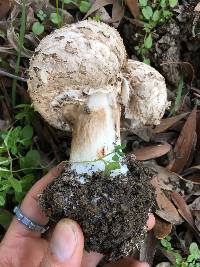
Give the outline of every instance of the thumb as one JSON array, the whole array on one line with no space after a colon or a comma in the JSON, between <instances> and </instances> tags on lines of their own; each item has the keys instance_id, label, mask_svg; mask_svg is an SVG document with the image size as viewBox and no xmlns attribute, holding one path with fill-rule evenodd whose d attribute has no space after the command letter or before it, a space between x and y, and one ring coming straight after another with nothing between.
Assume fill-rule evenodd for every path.
<instances>
[{"instance_id":1,"label":"thumb","mask_svg":"<svg viewBox=\"0 0 200 267\"><path fill-rule=\"evenodd\" d=\"M42 261L38 267L80 267L81 265L83 250L84 244L84 240L82 232L78 224L71 220L67 219L62 219L56 226L51 239L48 250Z\"/></svg>"}]
</instances>

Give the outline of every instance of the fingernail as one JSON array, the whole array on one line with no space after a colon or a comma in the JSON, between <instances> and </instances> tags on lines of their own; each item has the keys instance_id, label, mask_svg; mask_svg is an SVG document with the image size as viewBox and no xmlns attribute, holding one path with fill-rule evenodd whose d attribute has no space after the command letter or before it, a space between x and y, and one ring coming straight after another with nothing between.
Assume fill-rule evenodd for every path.
<instances>
[{"instance_id":1,"label":"fingernail","mask_svg":"<svg viewBox=\"0 0 200 267\"><path fill-rule=\"evenodd\" d=\"M71 221L67 219L62 219L57 225L54 231L51 241L50 245L50 249L52 253L59 261L63 262L70 259L72 256L75 250L77 243L77 237L76 230L74 225Z\"/></svg>"}]
</instances>

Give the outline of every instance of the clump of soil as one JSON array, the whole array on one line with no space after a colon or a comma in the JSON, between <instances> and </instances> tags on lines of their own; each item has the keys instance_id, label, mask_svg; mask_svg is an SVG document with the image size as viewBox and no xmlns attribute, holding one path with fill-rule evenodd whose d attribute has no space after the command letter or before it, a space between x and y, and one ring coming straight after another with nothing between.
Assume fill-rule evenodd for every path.
<instances>
[{"instance_id":1,"label":"clump of soil","mask_svg":"<svg viewBox=\"0 0 200 267\"><path fill-rule=\"evenodd\" d=\"M105 254L108 259L114 261L122 257L131 255L136 248L142 243L146 230L145 226L148 218L148 215L155 205L155 193L150 181L153 174L149 169L143 166L140 162L135 161L130 157L126 159L129 171L126 176L122 175L113 177L109 176L105 176L101 173L95 173L91 176L85 174L81 176L70 170L70 166L68 165L62 175L57 178L47 186L40 198L40 203L46 215L56 222L63 217L68 217L78 222L82 228L85 238L85 249L88 251L94 251Z\"/></svg>"}]
</instances>

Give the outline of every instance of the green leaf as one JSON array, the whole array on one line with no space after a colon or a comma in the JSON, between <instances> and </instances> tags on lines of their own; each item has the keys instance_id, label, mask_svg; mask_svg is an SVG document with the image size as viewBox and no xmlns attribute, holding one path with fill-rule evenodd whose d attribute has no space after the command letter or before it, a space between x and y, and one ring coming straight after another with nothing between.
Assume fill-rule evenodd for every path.
<instances>
[{"instance_id":1,"label":"green leaf","mask_svg":"<svg viewBox=\"0 0 200 267\"><path fill-rule=\"evenodd\" d=\"M169 0L169 4L171 8L173 8L178 4L178 0Z\"/></svg>"},{"instance_id":2,"label":"green leaf","mask_svg":"<svg viewBox=\"0 0 200 267\"><path fill-rule=\"evenodd\" d=\"M152 33L148 34L147 38L145 38L144 43L145 48L150 49L152 46L153 42L152 38L152 34L150 34Z\"/></svg>"},{"instance_id":3,"label":"green leaf","mask_svg":"<svg viewBox=\"0 0 200 267\"><path fill-rule=\"evenodd\" d=\"M141 7L143 7L147 6L147 0L139 0L139 3Z\"/></svg>"},{"instance_id":4,"label":"green leaf","mask_svg":"<svg viewBox=\"0 0 200 267\"><path fill-rule=\"evenodd\" d=\"M10 136L13 129L12 127L8 132L2 135L1 135L4 140L4 143L7 149L8 148L9 150L10 147L9 146ZM12 138L11 139L12 141Z\"/></svg>"},{"instance_id":5,"label":"green leaf","mask_svg":"<svg viewBox=\"0 0 200 267\"><path fill-rule=\"evenodd\" d=\"M153 13L153 11L151 7L149 6L147 6L143 8L142 11L143 16L148 20L152 17Z\"/></svg>"},{"instance_id":6,"label":"green leaf","mask_svg":"<svg viewBox=\"0 0 200 267\"><path fill-rule=\"evenodd\" d=\"M15 106L17 107L15 108L22 108L33 109L30 104L20 104Z\"/></svg>"},{"instance_id":7,"label":"green leaf","mask_svg":"<svg viewBox=\"0 0 200 267\"><path fill-rule=\"evenodd\" d=\"M200 258L200 251L197 244L194 242L192 243L191 243L189 248L190 254L194 256L196 260L197 259Z\"/></svg>"},{"instance_id":8,"label":"green leaf","mask_svg":"<svg viewBox=\"0 0 200 267\"><path fill-rule=\"evenodd\" d=\"M0 153L2 153L6 151L6 147L4 146L0 146Z\"/></svg>"},{"instance_id":9,"label":"green leaf","mask_svg":"<svg viewBox=\"0 0 200 267\"><path fill-rule=\"evenodd\" d=\"M9 211L1 209L0 212L0 223L3 227L7 227L10 223L12 219L13 215L12 217L12 213L9 212Z\"/></svg>"},{"instance_id":10,"label":"green leaf","mask_svg":"<svg viewBox=\"0 0 200 267\"><path fill-rule=\"evenodd\" d=\"M14 143L12 149L11 147L11 152L13 155L17 155L18 150L15 144Z\"/></svg>"},{"instance_id":11,"label":"green leaf","mask_svg":"<svg viewBox=\"0 0 200 267\"><path fill-rule=\"evenodd\" d=\"M121 168L120 167L120 163L118 162L109 162L106 166L106 170L112 171L113 170Z\"/></svg>"},{"instance_id":12,"label":"green leaf","mask_svg":"<svg viewBox=\"0 0 200 267\"><path fill-rule=\"evenodd\" d=\"M171 12L168 10L164 10L163 12L163 16L166 20L166 18L170 18L172 16L172 12Z\"/></svg>"},{"instance_id":13,"label":"green leaf","mask_svg":"<svg viewBox=\"0 0 200 267\"><path fill-rule=\"evenodd\" d=\"M187 258L187 262L189 262L189 263L193 261L195 259L194 255L189 255Z\"/></svg>"},{"instance_id":14,"label":"green leaf","mask_svg":"<svg viewBox=\"0 0 200 267\"><path fill-rule=\"evenodd\" d=\"M36 35L41 35L44 31L44 25L39 22L35 22L32 26L32 32Z\"/></svg>"},{"instance_id":15,"label":"green leaf","mask_svg":"<svg viewBox=\"0 0 200 267\"><path fill-rule=\"evenodd\" d=\"M26 162L27 166L27 168L31 167L32 168L38 167L40 165L41 159L40 155L38 151L39 150L32 150L28 151L25 157Z\"/></svg>"},{"instance_id":16,"label":"green leaf","mask_svg":"<svg viewBox=\"0 0 200 267\"><path fill-rule=\"evenodd\" d=\"M25 175L21 180L20 179L22 185L23 191L27 192L30 188L34 180L34 177L32 173L30 174Z\"/></svg>"},{"instance_id":17,"label":"green leaf","mask_svg":"<svg viewBox=\"0 0 200 267\"><path fill-rule=\"evenodd\" d=\"M171 241L171 236L167 236L164 238L168 241Z\"/></svg>"},{"instance_id":18,"label":"green leaf","mask_svg":"<svg viewBox=\"0 0 200 267\"><path fill-rule=\"evenodd\" d=\"M144 56L143 61L144 63L148 65L150 65L150 59L145 57Z\"/></svg>"},{"instance_id":19,"label":"green leaf","mask_svg":"<svg viewBox=\"0 0 200 267\"><path fill-rule=\"evenodd\" d=\"M119 156L115 154L112 158L113 161L119 161Z\"/></svg>"},{"instance_id":20,"label":"green leaf","mask_svg":"<svg viewBox=\"0 0 200 267\"><path fill-rule=\"evenodd\" d=\"M32 139L33 135L33 130L32 126L28 125L26 125L22 130L22 132L21 133L23 138L26 139Z\"/></svg>"},{"instance_id":21,"label":"green leaf","mask_svg":"<svg viewBox=\"0 0 200 267\"><path fill-rule=\"evenodd\" d=\"M37 13L37 17L42 21L47 17L46 12L45 14L43 10L39 10Z\"/></svg>"},{"instance_id":22,"label":"green leaf","mask_svg":"<svg viewBox=\"0 0 200 267\"><path fill-rule=\"evenodd\" d=\"M87 1L81 1L79 8L79 10L83 13L87 13L91 6L91 4Z\"/></svg>"},{"instance_id":23,"label":"green leaf","mask_svg":"<svg viewBox=\"0 0 200 267\"><path fill-rule=\"evenodd\" d=\"M159 21L161 17L161 11L159 10L155 10L154 14L153 12L152 20L155 22L159 22Z\"/></svg>"},{"instance_id":24,"label":"green leaf","mask_svg":"<svg viewBox=\"0 0 200 267\"><path fill-rule=\"evenodd\" d=\"M168 250L172 250L172 248L171 244L168 240L164 239L163 239L160 241L162 246L166 248Z\"/></svg>"},{"instance_id":25,"label":"green leaf","mask_svg":"<svg viewBox=\"0 0 200 267\"><path fill-rule=\"evenodd\" d=\"M166 0L160 0L160 6L164 8L166 7Z\"/></svg>"},{"instance_id":26,"label":"green leaf","mask_svg":"<svg viewBox=\"0 0 200 267\"><path fill-rule=\"evenodd\" d=\"M15 117L17 120L21 120L26 117L26 114L23 112L19 112L19 113L15 115Z\"/></svg>"},{"instance_id":27,"label":"green leaf","mask_svg":"<svg viewBox=\"0 0 200 267\"><path fill-rule=\"evenodd\" d=\"M10 137L11 141L13 137L17 139L20 139L20 136L22 128L21 126L16 126L18 127L13 128L10 135Z\"/></svg>"},{"instance_id":28,"label":"green leaf","mask_svg":"<svg viewBox=\"0 0 200 267\"><path fill-rule=\"evenodd\" d=\"M1 181L0 185L0 189L3 193L3 190L5 192L6 190L6 192L10 189L10 185L8 181L8 180L9 179ZM10 174L9 174L8 178L9 178Z\"/></svg>"},{"instance_id":29,"label":"green leaf","mask_svg":"<svg viewBox=\"0 0 200 267\"><path fill-rule=\"evenodd\" d=\"M0 206L3 206L5 203L5 199L3 195L0 195Z\"/></svg>"},{"instance_id":30,"label":"green leaf","mask_svg":"<svg viewBox=\"0 0 200 267\"><path fill-rule=\"evenodd\" d=\"M175 251L172 252L172 253L174 256L177 264L180 265L181 264L183 260L182 257L179 252Z\"/></svg>"},{"instance_id":31,"label":"green leaf","mask_svg":"<svg viewBox=\"0 0 200 267\"><path fill-rule=\"evenodd\" d=\"M62 18L59 14L55 13L51 13L50 16L50 18L51 22L57 25L61 23L62 22Z\"/></svg>"},{"instance_id":32,"label":"green leaf","mask_svg":"<svg viewBox=\"0 0 200 267\"><path fill-rule=\"evenodd\" d=\"M11 162L10 158L6 157L0 157L0 165L5 166L9 166L10 162Z\"/></svg>"},{"instance_id":33,"label":"green leaf","mask_svg":"<svg viewBox=\"0 0 200 267\"><path fill-rule=\"evenodd\" d=\"M10 175L9 180L10 184L16 192L22 192L22 186L20 181L11 176Z\"/></svg>"},{"instance_id":34,"label":"green leaf","mask_svg":"<svg viewBox=\"0 0 200 267\"><path fill-rule=\"evenodd\" d=\"M123 144L115 146L115 151L119 150L123 150L126 146L125 144Z\"/></svg>"},{"instance_id":35,"label":"green leaf","mask_svg":"<svg viewBox=\"0 0 200 267\"><path fill-rule=\"evenodd\" d=\"M10 170L6 168L1 168L0 166L0 172L10 172Z\"/></svg>"}]
</instances>

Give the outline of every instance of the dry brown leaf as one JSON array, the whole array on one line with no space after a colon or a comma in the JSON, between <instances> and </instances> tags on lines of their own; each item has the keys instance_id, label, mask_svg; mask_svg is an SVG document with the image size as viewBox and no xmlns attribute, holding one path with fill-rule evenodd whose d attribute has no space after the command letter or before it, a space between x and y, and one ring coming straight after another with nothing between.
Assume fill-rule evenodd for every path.
<instances>
[{"instance_id":1,"label":"dry brown leaf","mask_svg":"<svg viewBox=\"0 0 200 267\"><path fill-rule=\"evenodd\" d=\"M160 246L159 245L159 250L161 253L162 254L173 264L177 263L176 262L176 259L174 255L171 251L169 251L164 248Z\"/></svg>"},{"instance_id":2,"label":"dry brown leaf","mask_svg":"<svg viewBox=\"0 0 200 267\"><path fill-rule=\"evenodd\" d=\"M178 210L181 215L189 224L195 231L196 229L193 217L191 213L190 209L187 204L183 197L177 192L172 192L171 195L173 201L178 209Z\"/></svg>"},{"instance_id":3,"label":"dry brown leaf","mask_svg":"<svg viewBox=\"0 0 200 267\"><path fill-rule=\"evenodd\" d=\"M189 62L177 61L167 61L169 62L164 62L160 65L179 65L181 68L182 74L183 72L185 79L186 77L186 82L190 84L191 85L194 78L194 73L195 73L193 65Z\"/></svg>"},{"instance_id":4,"label":"dry brown leaf","mask_svg":"<svg viewBox=\"0 0 200 267\"><path fill-rule=\"evenodd\" d=\"M172 191L170 192L176 191L181 192L180 186L180 182L181 180L185 182L185 186L187 186L187 182L189 182L181 176L176 173L172 172L166 168L158 165L155 161L147 161L143 163L143 164L149 168L153 169L155 171L156 175L157 182L160 189L167 191ZM190 185L190 180L189 183Z\"/></svg>"},{"instance_id":5,"label":"dry brown leaf","mask_svg":"<svg viewBox=\"0 0 200 267\"><path fill-rule=\"evenodd\" d=\"M11 27L7 29L7 37L8 41L17 52L19 51L19 38L17 34L16 35L15 30L13 26L9 26ZM24 57L30 58L33 54L33 51L27 49L23 46L21 49L21 55Z\"/></svg>"},{"instance_id":6,"label":"dry brown leaf","mask_svg":"<svg viewBox=\"0 0 200 267\"><path fill-rule=\"evenodd\" d=\"M93 13L103 7L107 5L115 3L114 2L114 0L96 0L92 5L91 7L86 14L83 19L85 19Z\"/></svg>"},{"instance_id":7,"label":"dry brown leaf","mask_svg":"<svg viewBox=\"0 0 200 267\"><path fill-rule=\"evenodd\" d=\"M182 178L184 179L184 180L189 182L189 181L193 183L194 184L200 184L200 174L192 174L190 175Z\"/></svg>"},{"instance_id":8,"label":"dry brown leaf","mask_svg":"<svg viewBox=\"0 0 200 267\"><path fill-rule=\"evenodd\" d=\"M126 3L134 18L138 18L140 13L139 9L139 5L137 0L126 0Z\"/></svg>"},{"instance_id":9,"label":"dry brown leaf","mask_svg":"<svg viewBox=\"0 0 200 267\"><path fill-rule=\"evenodd\" d=\"M179 64L181 64L183 75L184 73L184 81L186 78L186 82L189 84L192 84L193 78L194 80L194 75L195 73L193 65L189 62L182 62Z\"/></svg>"},{"instance_id":10,"label":"dry brown leaf","mask_svg":"<svg viewBox=\"0 0 200 267\"><path fill-rule=\"evenodd\" d=\"M160 124L155 127L152 131L154 133L159 133L163 132L171 127L176 123L187 116L189 113L187 112L185 113L183 113L179 115L164 119L162 119Z\"/></svg>"},{"instance_id":11,"label":"dry brown leaf","mask_svg":"<svg viewBox=\"0 0 200 267\"><path fill-rule=\"evenodd\" d=\"M1 120L0 118L0 131L5 131L8 127L8 122L4 120Z\"/></svg>"},{"instance_id":12,"label":"dry brown leaf","mask_svg":"<svg viewBox=\"0 0 200 267\"><path fill-rule=\"evenodd\" d=\"M116 21L120 22L124 15L124 7L123 9L122 5L120 5L118 1L114 1L113 3L112 14L112 22L118 22Z\"/></svg>"},{"instance_id":13,"label":"dry brown leaf","mask_svg":"<svg viewBox=\"0 0 200 267\"><path fill-rule=\"evenodd\" d=\"M11 7L11 1L9 0L0 0L0 19L2 19L5 15L6 17L6 15L10 9Z\"/></svg>"},{"instance_id":14,"label":"dry brown leaf","mask_svg":"<svg viewBox=\"0 0 200 267\"><path fill-rule=\"evenodd\" d=\"M155 235L157 239L162 239L164 238L171 233L172 228L172 224L163 220L157 216L156 217L156 222L154 228L153 227L154 235Z\"/></svg>"},{"instance_id":15,"label":"dry brown leaf","mask_svg":"<svg viewBox=\"0 0 200 267\"><path fill-rule=\"evenodd\" d=\"M196 218L195 221L195 225L199 232L200 232L200 219Z\"/></svg>"},{"instance_id":16,"label":"dry brown leaf","mask_svg":"<svg viewBox=\"0 0 200 267\"><path fill-rule=\"evenodd\" d=\"M153 146L149 146L136 149L133 150L133 154L135 155L137 160L141 160L141 161L150 159L157 158L168 153L171 149L172 148L170 144L166 143L165 144L161 144Z\"/></svg>"},{"instance_id":17,"label":"dry brown leaf","mask_svg":"<svg viewBox=\"0 0 200 267\"><path fill-rule=\"evenodd\" d=\"M161 166L157 166L156 168L157 174L157 178L161 189L171 191L176 191L180 190L180 179L184 179L181 176Z\"/></svg>"},{"instance_id":18,"label":"dry brown leaf","mask_svg":"<svg viewBox=\"0 0 200 267\"><path fill-rule=\"evenodd\" d=\"M193 210L200 211L200 197L196 198L190 205L187 206L191 209L189 210Z\"/></svg>"},{"instance_id":19,"label":"dry brown leaf","mask_svg":"<svg viewBox=\"0 0 200 267\"><path fill-rule=\"evenodd\" d=\"M140 249L140 253L139 260L142 261L146 262L151 266L152 266L154 258L157 248L158 242L159 242L156 238L153 232L153 230L152 230L148 232L143 243L143 244Z\"/></svg>"},{"instance_id":20,"label":"dry brown leaf","mask_svg":"<svg viewBox=\"0 0 200 267\"><path fill-rule=\"evenodd\" d=\"M191 152L193 148L194 143L196 139L196 107L195 107L189 116L183 128L178 139L174 150L175 156L175 158L170 169L174 172L179 173L181 173L186 165L190 157Z\"/></svg>"},{"instance_id":21,"label":"dry brown leaf","mask_svg":"<svg viewBox=\"0 0 200 267\"><path fill-rule=\"evenodd\" d=\"M185 170L182 175L184 180L189 181L190 181L195 184L200 184L200 165L196 165L196 166L191 167Z\"/></svg>"},{"instance_id":22,"label":"dry brown leaf","mask_svg":"<svg viewBox=\"0 0 200 267\"><path fill-rule=\"evenodd\" d=\"M170 200L165 196L164 192L162 192L159 186L159 184L156 178L153 178L151 182L154 187L155 187L156 193L156 198L157 204L159 208L156 212L157 215L168 222L169 222L176 225L181 224L183 221L177 210Z\"/></svg>"},{"instance_id":23,"label":"dry brown leaf","mask_svg":"<svg viewBox=\"0 0 200 267\"><path fill-rule=\"evenodd\" d=\"M187 175L193 173L197 171L200 171L200 165L195 165L197 166L193 166L189 168L184 171L184 175Z\"/></svg>"}]
</instances>

